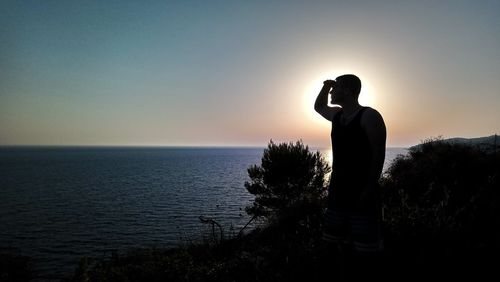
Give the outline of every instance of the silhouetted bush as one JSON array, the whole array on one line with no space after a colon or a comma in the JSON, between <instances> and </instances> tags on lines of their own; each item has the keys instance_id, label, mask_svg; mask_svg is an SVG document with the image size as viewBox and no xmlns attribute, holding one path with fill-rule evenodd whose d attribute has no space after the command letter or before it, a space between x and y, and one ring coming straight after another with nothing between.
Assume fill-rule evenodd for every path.
<instances>
[{"instance_id":1,"label":"silhouetted bush","mask_svg":"<svg viewBox=\"0 0 500 282\"><path fill-rule=\"evenodd\" d=\"M294 143L284 143L276 144L271 140L263 154L261 165L253 165L247 170L251 181L245 183L246 190L255 196L255 200L252 205L246 208L247 213L255 217L262 217L273 223L279 223L287 225L293 225L304 219L309 224L313 222L318 222L322 212L322 204L326 197L326 176L331 169L319 152L313 153L300 141Z\"/></svg>"},{"instance_id":2,"label":"silhouetted bush","mask_svg":"<svg viewBox=\"0 0 500 282\"><path fill-rule=\"evenodd\" d=\"M385 230L387 245L401 254L426 264L433 262L437 264L454 264L459 262L465 264L469 270L474 263L483 264L486 254L499 249L500 243L500 212L499 208L500 200L499 194L500 182L500 155L492 150L485 151L477 147L449 143L439 140L427 140L426 142L409 150L409 154L400 156L393 161L382 181Z\"/></svg>"}]
</instances>

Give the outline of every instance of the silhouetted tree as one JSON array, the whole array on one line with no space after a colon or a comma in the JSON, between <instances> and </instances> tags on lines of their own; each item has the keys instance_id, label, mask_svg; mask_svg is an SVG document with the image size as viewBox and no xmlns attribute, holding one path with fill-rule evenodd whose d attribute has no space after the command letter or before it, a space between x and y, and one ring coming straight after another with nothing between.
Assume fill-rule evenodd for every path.
<instances>
[{"instance_id":1,"label":"silhouetted tree","mask_svg":"<svg viewBox=\"0 0 500 282\"><path fill-rule=\"evenodd\" d=\"M263 154L261 166L253 165L247 170L251 181L245 183L246 189L256 197L252 205L247 207L246 212L254 217L264 218L271 222L289 223L294 224L302 220L310 221L319 219L322 211L323 203L326 198L326 176L330 171L330 167L318 151L313 153L301 141L276 144L271 140Z\"/></svg>"}]
</instances>

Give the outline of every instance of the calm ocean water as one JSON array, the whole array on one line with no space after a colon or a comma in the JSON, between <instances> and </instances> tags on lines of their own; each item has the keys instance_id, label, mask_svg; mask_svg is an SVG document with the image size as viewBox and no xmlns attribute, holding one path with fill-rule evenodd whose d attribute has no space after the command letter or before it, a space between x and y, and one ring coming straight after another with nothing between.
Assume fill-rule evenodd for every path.
<instances>
[{"instance_id":1,"label":"calm ocean water","mask_svg":"<svg viewBox=\"0 0 500 282\"><path fill-rule=\"evenodd\" d=\"M41 276L71 274L81 257L109 255L110 251L138 247L164 247L173 246L187 239L199 238L207 227L202 225L198 219L200 215L211 217L221 223L229 233L232 226L235 233L249 220L243 209L254 199L244 188L244 182L248 181L247 168L253 164L260 164L263 148L149 148L59 147L0 147L0 250L5 249L32 257ZM397 154L404 153L406 149L388 148L386 160L387 165ZM322 150L326 157L330 158L328 150Z\"/></svg>"}]
</instances>

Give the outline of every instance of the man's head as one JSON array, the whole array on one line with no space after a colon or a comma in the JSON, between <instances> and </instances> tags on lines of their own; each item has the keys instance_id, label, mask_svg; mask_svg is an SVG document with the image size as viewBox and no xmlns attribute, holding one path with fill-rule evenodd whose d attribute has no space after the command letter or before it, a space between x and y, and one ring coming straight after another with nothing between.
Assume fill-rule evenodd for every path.
<instances>
[{"instance_id":1,"label":"man's head","mask_svg":"<svg viewBox=\"0 0 500 282\"><path fill-rule=\"evenodd\" d=\"M349 100L357 101L360 93L361 87L361 83L360 79L356 76L352 74L346 74L336 78L335 83L331 91L332 96L331 100L332 104L338 104L342 105L345 102Z\"/></svg>"}]
</instances>

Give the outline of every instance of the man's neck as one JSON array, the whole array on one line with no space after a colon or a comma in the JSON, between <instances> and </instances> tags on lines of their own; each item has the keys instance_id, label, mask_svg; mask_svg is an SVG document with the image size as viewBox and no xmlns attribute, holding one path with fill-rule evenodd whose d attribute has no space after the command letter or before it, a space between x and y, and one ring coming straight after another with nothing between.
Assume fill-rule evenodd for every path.
<instances>
[{"instance_id":1,"label":"man's neck","mask_svg":"<svg viewBox=\"0 0 500 282\"><path fill-rule=\"evenodd\" d=\"M346 115L348 116L354 113L363 107L358 103L351 103L353 104L348 104L342 105L342 108L345 114Z\"/></svg>"}]
</instances>

